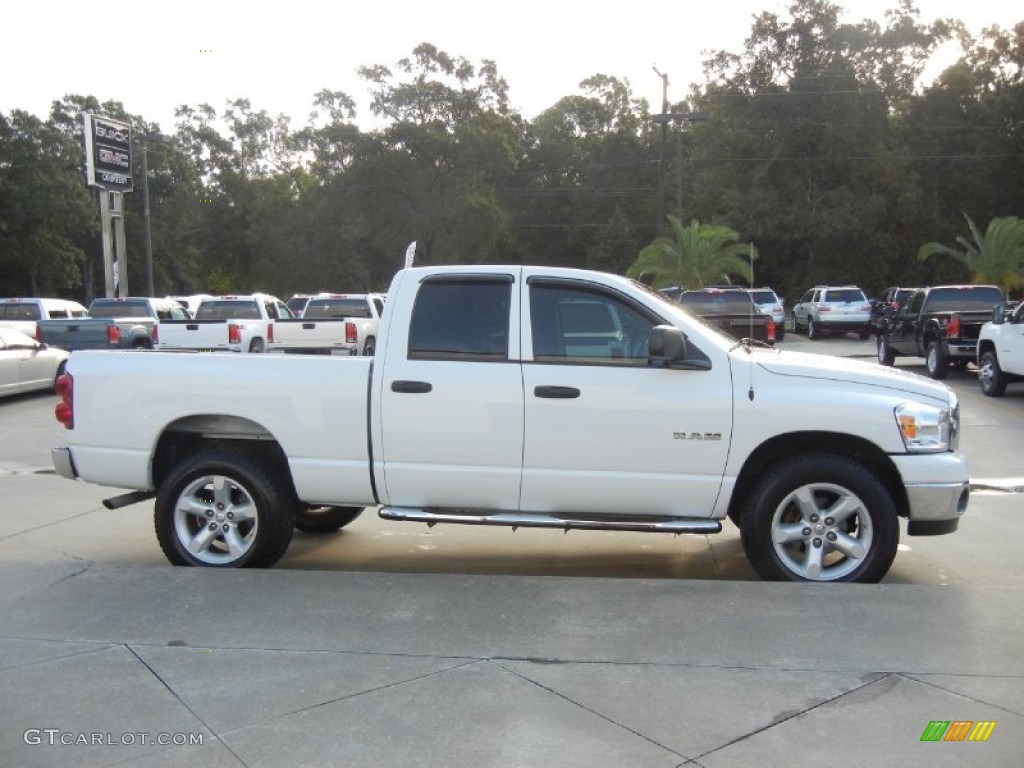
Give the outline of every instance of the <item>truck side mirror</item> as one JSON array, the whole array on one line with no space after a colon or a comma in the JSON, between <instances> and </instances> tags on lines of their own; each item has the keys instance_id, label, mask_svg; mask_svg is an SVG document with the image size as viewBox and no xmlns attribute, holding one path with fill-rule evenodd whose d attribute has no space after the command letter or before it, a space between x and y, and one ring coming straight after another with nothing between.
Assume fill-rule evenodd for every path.
<instances>
[{"instance_id":1,"label":"truck side mirror","mask_svg":"<svg viewBox=\"0 0 1024 768\"><path fill-rule=\"evenodd\" d=\"M998 304L993 307L992 314L992 324L1000 325L1006 322L1006 312L1005 305L1001 304Z\"/></svg>"},{"instance_id":2,"label":"truck side mirror","mask_svg":"<svg viewBox=\"0 0 1024 768\"><path fill-rule=\"evenodd\" d=\"M653 327L650 332L648 342L649 355L648 360L648 365L654 367L671 367L673 363L682 361L686 359L686 342L682 331L671 325L659 325Z\"/></svg>"}]
</instances>

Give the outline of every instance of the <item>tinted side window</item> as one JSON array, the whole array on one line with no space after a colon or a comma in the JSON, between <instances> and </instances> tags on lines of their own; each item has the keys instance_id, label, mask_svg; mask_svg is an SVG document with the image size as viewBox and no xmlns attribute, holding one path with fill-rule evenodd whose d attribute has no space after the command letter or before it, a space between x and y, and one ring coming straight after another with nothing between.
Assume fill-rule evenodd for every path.
<instances>
[{"instance_id":1,"label":"tinted side window","mask_svg":"<svg viewBox=\"0 0 1024 768\"><path fill-rule=\"evenodd\" d=\"M531 325L534 359L540 362L593 363L646 366L648 357L647 341L652 327L661 321L642 308L631 304L620 297L595 290L558 284L534 283L530 287Z\"/></svg>"},{"instance_id":2,"label":"tinted side window","mask_svg":"<svg viewBox=\"0 0 1024 768\"><path fill-rule=\"evenodd\" d=\"M408 359L435 360L508 361L510 310L512 283L510 279L463 278L459 279L434 279L421 284L411 316Z\"/></svg>"},{"instance_id":3,"label":"tinted side window","mask_svg":"<svg viewBox=\"0 0 1024 768\"><path fill-rule=\"evenodd\" d=\"M906 314L918 314L924 301L925 295L923 292L917 293L912 296L906 308Z\"/></svg>"}]
</instances>

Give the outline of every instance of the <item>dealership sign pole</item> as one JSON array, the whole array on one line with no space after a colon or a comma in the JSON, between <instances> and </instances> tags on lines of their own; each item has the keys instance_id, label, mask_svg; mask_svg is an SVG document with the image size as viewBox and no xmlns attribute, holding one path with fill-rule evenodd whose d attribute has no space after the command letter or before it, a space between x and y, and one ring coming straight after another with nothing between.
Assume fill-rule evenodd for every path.
<instances>
[{"instance_id":1,"label":"dealership sign pole","mask_svg":"<svg viewBox=\"0 0 1024 768\"><path fill-rule=\"evenodd\" d=\"M90 114L84 114L84 129L87 185L99 187L103 244L105 285L107 298L128 296L126 245L125 241L123 193L133 191L131 128L129 124Z\"/></svg>"}]
</instances>

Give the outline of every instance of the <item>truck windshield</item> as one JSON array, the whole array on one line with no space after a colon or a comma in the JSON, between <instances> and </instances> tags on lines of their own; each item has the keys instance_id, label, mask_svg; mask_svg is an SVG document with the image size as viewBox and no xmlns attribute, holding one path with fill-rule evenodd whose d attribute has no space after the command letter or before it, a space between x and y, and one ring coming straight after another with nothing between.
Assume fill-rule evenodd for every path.
<instances>
[{"instance_id":1,"label":"truck windshield","mask_svg":"<svg viewBox=\"0 0 1024 768\"><path fill-rule=\"evenodd\" d=\"M108 318L131 317L145 318L152 316L147 303L143 301L132 301L112 301L94 302L90 307L89 316L96 318Z\"/></svg>"},{"instance_id":2,"label":"truck windshield","mask_svg":"<svg viewBox=\"0 0 1024 768\"><path fill-rule=\"evenodd\" d=\"M750 297L746 292L726 293L709 293L699 292L691 293L683 292L677 301L695 313L703 315L738 314L750 314L757 311Z\"/></svg>"},{"instance_id":3,"label":"truck windshield","mask_svg":"<svg viewBox=\"0 0 1024 768\"><path fill-rule=\"evenodd\" d=\"M213 319L217 320L240 319L260 319L260 313L258 304L256 300L214 300L202 302L197 310L196 319Z\"/></svg>"},{"instance_id":4,"label":"truck windshield","mask_svg":"<svg viewBox=\"0 0 1024 768\"><path fill-rule=\"evenodd\" d=\"M7 320L29 321L38 320L40 313L39 308L34 304L13 302L0 305L0 319Z\"/></svg>"},{"instance_id":5,"label":"truck windshield","mask_svg":"<svg viewBox=\"0 0 1024 768\"><path fill-rule=\"evenodd\" d=\"M303 318L371 318L370 308L366 299L311 299L303 314Z\"/></svg>"},{"instance_id":6,"label":"truck windshield","mask_svg":"<svg viewBox=\"0 0 1024 768\"><path fill-rule=\"evenodd\" d=\"M939 312L960 311L991 311L994 306L1003 303L1004 298L1000 290L993 286L964 286L934 289L928 294L927 311Z\"/></svg>"}]
</instances>

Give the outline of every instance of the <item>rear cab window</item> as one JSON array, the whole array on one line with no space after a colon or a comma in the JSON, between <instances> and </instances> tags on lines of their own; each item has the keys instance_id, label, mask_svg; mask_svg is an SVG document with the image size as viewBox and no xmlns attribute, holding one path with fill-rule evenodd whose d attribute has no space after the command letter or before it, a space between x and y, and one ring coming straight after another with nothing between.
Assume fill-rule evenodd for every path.
<instances>
[{"instance_id":1,"label":"rear cab window","mask_svg":"<svg viewBox=\"0 0 1024 768\"><path fill-rule=\"evenodd\" d=\"M484 362L507 362L509 358L509 339L512 278L505 276L441 276L427 279L421 284L413 307L409 331L408 360L454 360Z\"/></svg>"}]
</instances>

